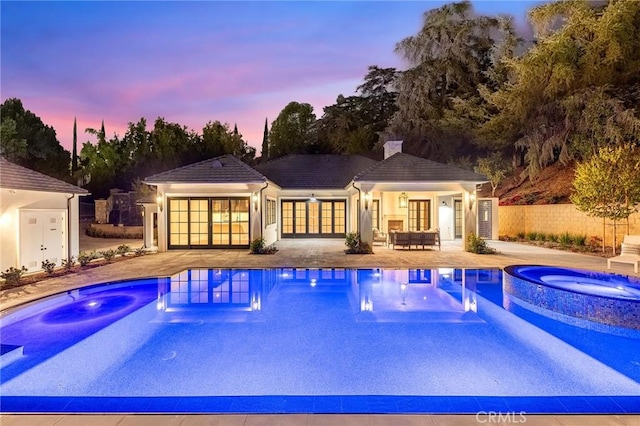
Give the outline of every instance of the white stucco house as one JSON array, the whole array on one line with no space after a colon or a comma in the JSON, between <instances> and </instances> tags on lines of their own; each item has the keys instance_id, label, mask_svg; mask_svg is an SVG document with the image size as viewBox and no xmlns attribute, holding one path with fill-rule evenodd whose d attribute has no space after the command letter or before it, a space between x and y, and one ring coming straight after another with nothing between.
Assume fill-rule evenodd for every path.
<instances>
[{"instance_id":1,"label":"white stucco house","mask_svg":"<svg viewBox=\"0 0 640 426\"><path fill-rule=\"evenodd\" d=\"M11 267L19 268L23 266L30 272L41 270L42 261L47 260L60 266L61 260L73 256L77 257L79 250L79 196L88 195L88 191L84 189L12 163L0 157L0 270L4 271Z\"/></svg>"},{"instance_id":2,"label":"white stucco house","mask_svg":"<svg viewBox=\"0 0 640 426\"><path fill-rule=\"evenodd\" d=\"M476 200L476 186L489 181L486 177L470 171L402 153L402 141L390 141L385 144L385 159L378 161L358 155L289 155L251 167L233 156L227 155L178 168L148 177L143 182L156 187L157 197L154 203L144 203L145 219L145 243L152 244L154 215L157 215L158 235L158 250L248 247L253 239L262 236L268 245L287 238L344 238L347 232L359 232L363 241L373 243L373 228L386 232L390 230L418 231L439 228L442 240L465 239L470 232L479 233L488 238L497 238L497 206L493 200ZM482 226L480 222L488 222L488 231ZM479 205L484 213L478 215Z\"/></svg>"}]
</instances>

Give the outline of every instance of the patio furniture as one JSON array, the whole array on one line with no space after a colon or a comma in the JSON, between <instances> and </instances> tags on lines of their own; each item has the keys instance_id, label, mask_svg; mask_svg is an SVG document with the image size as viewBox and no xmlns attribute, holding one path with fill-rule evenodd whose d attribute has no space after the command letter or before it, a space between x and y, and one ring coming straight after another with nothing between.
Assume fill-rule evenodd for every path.
<instances>
[{"instance_id":1,"label":"patio furniture","mask_svg":"<svg viewBox=\"0 0 640 426\"><path fill-rule=\"evenodd\" d=\"M441 251L441 247L439 230L422 231L392 231L390 234L390 241L395 251L396 246L405 247L411 250L411 247L425 249L425 247L436 246L436 244Z\"/></svg>"},{"instance_id":2,"label":"patio furniture","mask_svg":"<svg viewBox=\"0 0 640 426\"><path fill-rule=\"evenodd\" d=\"M373 244L377 243L381 243L385 245L386 247L388 244L388 237L387 233L382 232L377 229L378 228L373 228Z\"/></svg>"},{"instance_id":3,"label":"patio furniture","mask_svg":"<svg viewBox=\"0 0 640 426\"><path fill-rule=\"evenodd\" d=\"M608 265L608 269L611 269L611 262L634 264L634 272L638 274L638 270L640 263L640 235L625 235L621 248L621 255L608 259L607 263Z\"/></svg>"}]
</instances>

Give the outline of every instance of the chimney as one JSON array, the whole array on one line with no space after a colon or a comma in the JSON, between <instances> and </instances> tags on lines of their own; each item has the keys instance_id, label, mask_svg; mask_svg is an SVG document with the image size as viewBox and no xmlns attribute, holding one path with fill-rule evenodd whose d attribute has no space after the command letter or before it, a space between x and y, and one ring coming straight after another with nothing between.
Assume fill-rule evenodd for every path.
<instances>
[{"instance_id":1,"label":"chimney","mask_svg":"<svg viewBox=\"0 0 640 426\"><path fill-rule=\"evenodd\" d=\"M384 159L388 158L396 153L402 152L402 147L403 141L401 140L395 140L393 141L389 141L385 142L384 147Z\"/></svg>"}]
</instances>

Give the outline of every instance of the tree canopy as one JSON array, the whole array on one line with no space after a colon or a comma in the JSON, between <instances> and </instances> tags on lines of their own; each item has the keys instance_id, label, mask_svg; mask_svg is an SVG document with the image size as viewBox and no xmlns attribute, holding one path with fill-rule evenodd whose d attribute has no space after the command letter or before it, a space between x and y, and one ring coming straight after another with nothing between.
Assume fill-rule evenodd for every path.
<instances>
[{"instance_id":1,"label":"tree canopy","mask_svg":"<svg viewBox=\"0 0 640 426\"><path fill-rule=\"evenodd\" d=\"M0 112L2 131L0 142L0 152L9 160L23 166L63 180L70 180L69 166L70 162L70 154L61 145L57 138L55 130L42 122L41 118L24 108L21 100L14 98L10 98L0 105Z\"/></svg>"},{"instance_id":2,"label":"tree canopy","mask_svg":"<svg viewBox=\"0 0 640 426\"><path fill-rule=\"evenodd\" d=\"M637 107L640 102L640 8L640 2L613 0L604 5L579 0L550 3L538 6L531 11L530 18L535 30L536 43L521 56L503 61L509 73L509 81L487 96L498 112L485 123L484 131L513 145L525 153L528 176L535 177L540 169L556 161L566 164L571 160L587 158L603 146L627 143L639 144L640 124Z\"/></svg>"},{"instance_id":3,"label":"tree canopy","mask_svg":"<svg viewBox=\"0 0 640 426\"><path fill-rule=\"evenodd\" d=\"M316 117L313 111L313 107L307 103L294 102L289 103L280 113L277 118L273 121L269 137L269 146L268 148L269 158L277 158L289 154L304 153L308 153L313 143L313 136L312 132Z\"/></svg>"}]
</instances>

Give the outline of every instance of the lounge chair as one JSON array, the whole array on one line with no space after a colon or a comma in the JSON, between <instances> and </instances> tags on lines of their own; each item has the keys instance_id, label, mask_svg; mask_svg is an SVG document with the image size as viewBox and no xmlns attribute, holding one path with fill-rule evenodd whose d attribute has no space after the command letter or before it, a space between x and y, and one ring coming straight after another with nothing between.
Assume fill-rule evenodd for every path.
<instances>
[{"instance_id":1,"label":"lounge chair","mask_svg":"<svg viewBox=\"0 0 640 426\"><path fill-rule=\"evenodd\" d=\"M621 254L615 257L609 258L607 262L608 266L608 269L611 269L611 262L634 264L634 272L638 273L640 262L640 235L625 235L621 248Z\"/></svg>"},{"instance_id":2,"label":"lounge chair","mask_svg":"<svg viewBox=\"0 0 640 426\"><path fill-rule=\"evenodd\" d=\"M386 233L380 231L376 228L373 228L373 244L377 243L381 243L387 246L388 242L388 237Z\"/></svg>"}]
</instances>

